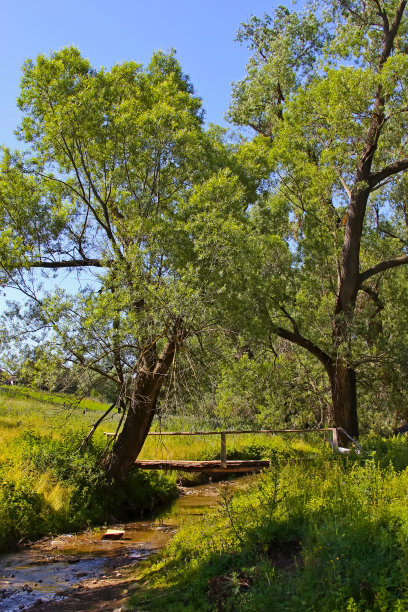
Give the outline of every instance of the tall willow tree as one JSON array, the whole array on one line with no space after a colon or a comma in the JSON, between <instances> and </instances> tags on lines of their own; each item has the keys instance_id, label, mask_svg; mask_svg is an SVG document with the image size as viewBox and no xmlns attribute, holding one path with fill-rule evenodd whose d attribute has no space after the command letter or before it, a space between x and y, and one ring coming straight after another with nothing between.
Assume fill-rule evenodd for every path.
<instances>
[{"instance_id":1,"label":"tall willow tree","mask_svg":"<svg viewBox=\"0 0 408 612\"><path fill-rule=\"evenodd\" d=\"M142 446L157 408L157 398L163 384L169 377L178 352L203 317L194 288L187 289L176 272L175 261L188 258L189 244L177 230L178 210L194 184L209 175L217 153L202 128L201 101L196 97L173 54L156 53L147 68L133 62L116 65L110 70L95 70L76 48L67 48L24 64L19 104L24 116L18 135L25 144L23 153L3 151L0 189L2 228L0 244L3 284L18 288L29 298L29 327L44 330L43 349L62 365L85 369L109 380L117 389L117 404L123 411L123 427L104 463L108 476L121 478L133 463ZM71 280L66 289L46 283L40 291L38 284L47 275L63 269L71 272ZM80 284L72 296L72 270L80 272Z\"/></svg>"},{"instance_id":2,"label":"tall willow tree","mask_svg":"<svg viewBox=\"0 0 408 612\"><path fill-rule=\"evenodd\" d=\"M275 186L269 196L273 205L288 207L288 239L293 256L293 286L278 307L280 311L271 312L271 331L305 349L322 363L330 380L334 422L354 436L358 436L356 366L364 348L370 347L370 334L381 335L380 315L384 307L381 290L385 272L408 264L406 210L408 155L407 141L408 63L407 0L342 0L313 3L310 10L301 16L279 8L274 18L254 19L240 30L239 38L249 43L253 52L245 79L236 85L230 116L234 122L250 126L270 140Z\"/></svg>"},{"instance_id":3,"label":"tall willow tree","mask_svg":"<svg viewBox=\"0 0 408 612\"><path fill-rule=\"evenodd\" d=\"M228 296L219 302L226 318L250 337L273 344L273 338L282 338L319 361L330 381L333 424L358 437L356 371L360 365L378 360L386 333L382 320L392 307L392 281L407 284L404 268L408 263L407 191L408 147L408 26L406 0L328 0L310 3L301 14L279 7L272 16L254 17L239 30L238 39L250 45L251 55L245 78L234 86L229 118L236 125L249 127L255 132L254 145L268 147L269 180L260 185L258 203L242 211L236 189L229 205L230 224L215 223L213 232L206 231L197 208L191 219L192 231L197 231L196 247L206 275L215 262L225 269L212 275L213 285ZM196 193L201 209L207 205L208 215L215 216L211 201L221 200L211 180ZM224 200L231 184L224 186Z\"/></svg>"}]
</instances>

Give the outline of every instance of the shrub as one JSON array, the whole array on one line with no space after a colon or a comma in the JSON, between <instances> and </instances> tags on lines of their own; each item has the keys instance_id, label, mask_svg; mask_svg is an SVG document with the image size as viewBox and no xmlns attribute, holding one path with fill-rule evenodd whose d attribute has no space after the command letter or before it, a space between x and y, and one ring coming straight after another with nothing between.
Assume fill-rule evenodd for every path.
<instances>
[{"instance_id":1,"label":"shrub","mask_svg":"<svg viewBox=\"0 0 408 612\"><path fill-rule=\"evenodd\" d=\"M269 610L288 612L299 610L326 612L352 610L356 612L395 611L408 610L408 510L406 503L408 484L408 471L400 462L400 443L392 441L376 454L350 458L332 457L303 462L290 462L276 454L270 468L248 489L234 491L229 487L224 488L217 513L198 523L196 519L183 527L170 544L159 556L154 566L143 570L139 580L149 584L131 600L133 604L147 610L165 609L218 610L250 611ZM398 470L389 460L391 455L398 459ZM161 594L157 604L154 595Z\"/></svg>"},{"instance_id":2,"label":"shrub","mask_svg":"<svg viewBox=\"0 0 408 612\"><path fill-rule=\"evenodd\" d=\"M5 550L24 538L33 538L63 530L77 530L109 521L115 521L133 518L175 497L177 492L174 478L156 474L148 474L132 470L123 482L118 483L108 480L99 466L99 459L102 449L99 444L90 444L83 454L78 451L81 436L77 433L69 433L62 440L31 432L26 432L11 442L19 449L14 462L3 463L0 497L0 550Z\"/></svg>"}]
</instances>

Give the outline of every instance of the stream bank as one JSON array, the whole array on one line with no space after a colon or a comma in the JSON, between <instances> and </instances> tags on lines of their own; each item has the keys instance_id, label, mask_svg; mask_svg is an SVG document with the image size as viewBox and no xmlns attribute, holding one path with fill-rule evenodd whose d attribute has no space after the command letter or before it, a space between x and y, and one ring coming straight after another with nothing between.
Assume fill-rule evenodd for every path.
<instances>
[{"instance_id":1,"label":"stream bank","mask_svg":"<svg viewBox=\"0 0 408 612\"><path fill-rule=\"evenodd\" d=\"M171 507L151 520L111 525L107 528L122 529L126 532L124 538L118 541L101 539L106 529L98 529L77 534L67 534L54 538L45 538L19 552L0 556L0 612L50 612L54 610L69 612L119 610L131 593L132 571L143 560L164 546L176 531L184 515L201 515L216 504L221 483L209 483L192 489L180 487L180 496Z\"/></svg>"}]
</instances>

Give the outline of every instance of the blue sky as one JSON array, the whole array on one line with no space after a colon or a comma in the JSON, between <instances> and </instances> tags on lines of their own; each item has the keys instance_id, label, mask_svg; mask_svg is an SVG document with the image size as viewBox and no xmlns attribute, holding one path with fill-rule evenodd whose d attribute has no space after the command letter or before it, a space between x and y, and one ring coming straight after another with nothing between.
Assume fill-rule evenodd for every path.
<instances>
[{"instance_id":1,"label":"blue sky","mask_svg":"<svg viewBox=\"0 0 408 612\"><path fill-rule=\"evenodd\" d=\"M195 0L70 0L21 0L17 3L10 0L2 0L2 34L0 42L1 73L0 112L0 143L15 146L13 131L21 118L15 103L19 90L21 67L25 60L73 44L98 68L127 60L136 60L146 64L154 50L175 48L183 70L189 75L198 95L202 96L208 122L220 123L229 103L231 82L242 78L248 54L247 50L234 41L237 28L252 15L261 15L272 10L278 3L290 6L292 2L285 0L276 1L260 0L206 0L202 3Z\"/></svg>"}]
</instances>

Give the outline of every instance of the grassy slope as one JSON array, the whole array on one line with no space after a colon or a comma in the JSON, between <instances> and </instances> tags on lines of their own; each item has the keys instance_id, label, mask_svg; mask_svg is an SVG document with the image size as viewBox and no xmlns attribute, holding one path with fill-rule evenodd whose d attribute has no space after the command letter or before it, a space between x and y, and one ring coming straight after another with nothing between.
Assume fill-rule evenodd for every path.
<instances>
[{"instance_id":1,"label":"grassy slope","mask_svg":"<svg viewBox=\"0 0 408 612\"><path fill-rule=\"evenodd\" d=\"M35 538L48 533L82 529L88 526L135 516L142 510L172 498L176 495L175 478L157 474L133 473L120 485L109 484L98 467L98 459L106 444L103 428L98 431L93 442L84 453L79 453L78 448L81 441L99 415L94 409L87 410L80 406L62 406L60 401L53 404L49 396L44 402L40 399L26 398L9 391L0 394L0 551L14 546L17 542ZM114 428L119 415L113 414L107 424L108 429Z\"/></svg>"},{"instance_id":2,"label":"grassy slope","mask_svg":"<svg viewBox=\"0 0 408 612\"><path fill-rule=\"evenodd\" d=\"M404 438L396 439L366 441L365 448L372 450L363 456L346 459L323 454L314 460L283 459L279 453L275 454L271 469L250 489L233 495L229 488L224 489L220 505L214 515L199 520L195 517L183 527L165 550L139 570L135 586L137 590L131 601L135 609L203 612L208 610L253 611L356 611L408 611L408 444Z\"/></svg>"},{"instance_id":3,"label":"grassy slope","mask_svg":"<svg viewBox=\"0 0 408 612\"><path fill-rule=\"evenodd\" d=\"M106 410L110 405L92 398L77 398L71 394L61 393L52 393L30 389L30 388L19 385L10 386L6 385L1 385L0 390L2 393L10 398L14 398L39 400L43 403L59 404L65 407L74 409L79 408L83 410L95 410L99 411Z\"/></svg>"}]
</instances>

